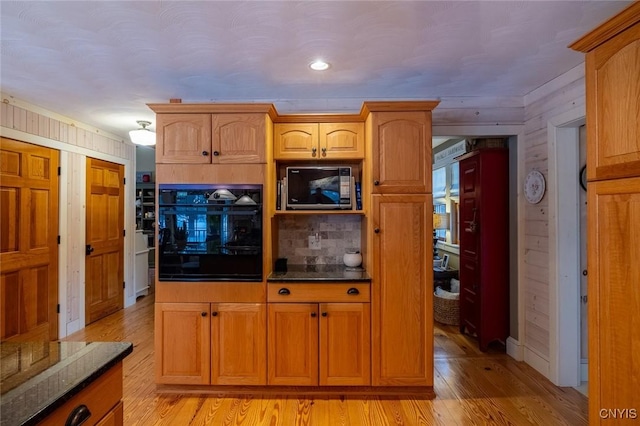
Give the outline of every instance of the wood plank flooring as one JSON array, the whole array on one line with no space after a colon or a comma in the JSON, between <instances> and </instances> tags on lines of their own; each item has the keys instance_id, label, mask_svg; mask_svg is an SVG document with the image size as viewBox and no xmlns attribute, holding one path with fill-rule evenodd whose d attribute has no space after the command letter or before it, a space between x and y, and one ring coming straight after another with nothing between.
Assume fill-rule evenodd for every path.
<instances>
[{"instance_id":1,"label":"wood plank flooring","mask_svg":"<svg viewBox=\"0 0 640 426\"><path fill-rule=\"evenodd\" d=\"M391 397L349 397L331 398L312 396L237 396L157 393L154 380L153 317L153 293L138 300L136 304L96 322L65 339L72 341L131 341L134 345L133 353L124 360L124 425L131 425L318 425L322 426L443 425L587 425L587 398L573 388L558 388L526 364L515 361L498 348L482 354L473 339L458 333L457 327L440 326L435 329L435 356L434 389L437 397L432 400Z\"/></svg>"}]
</instances>

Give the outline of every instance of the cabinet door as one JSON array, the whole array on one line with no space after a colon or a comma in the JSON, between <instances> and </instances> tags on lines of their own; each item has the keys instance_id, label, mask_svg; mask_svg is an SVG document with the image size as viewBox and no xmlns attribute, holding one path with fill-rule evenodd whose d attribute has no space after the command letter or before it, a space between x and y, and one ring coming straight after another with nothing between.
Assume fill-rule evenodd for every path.
<instances>
[{"instance_id":1,"label":"cabinet door","mask_svg":"<svg viewBox=\"0 0 640 426\"><path fill-rule=\"evenodd\" d=\"M210 303L155 303L155 324L156 382L163 384L209 384L210 376Z\"/></svg>"},{"instance_id":2,"label":"cabinet door","mask_svg":"<svg viewBox=\"0 0 640 426\"><path fill-rule=\"evenodd\" d=\"M211 163L211 114L157 114L157 130L156 163Z\"/></svg>"},{"instance_id":3,"label":"cabinet door","mask_svg":"<svg viewBox=\"0 0 640 426\"><path fill-rule=\"evenodd\" d=\"M480 320L480 275L477 261L461 256L460 261L460 331L464 333L465 327L471 335L479 331L478 327ZM485 346L482 350L486 350Z\"/></svg>"},{"instance_id":4,"label":"cabinet door","mask_svg":"<svg viewBox=\"0 0 640 426\"><path fill-rule=\"evenodd\" d=\"M234 303L212 304L211 367L211 384L260 385L266 385L266 311L265 304Z\"/></svg>"},{"instance_id":5,"label":"cabinet door","mask_svg":"<svg viewBox=\"0 0 640 426\"><path fill-rule=\"evenodd\" d=\"M432 159L431 136L431 113L427 111L420 112L390 112L372 113L372 169L373 193L430 193L432 189L431 163Z\"/></svg>"},{"instance_id":6,"label":"cabinet door","mask_svg":"<svg viewBox=\"0 0 640 426\"><path fill-rule=\"evenodd\" d=\"M321 159L360 159L364 158L364 123L321 123L319 129L319 146Z\"/></svg>"},{"instance_id":7,"label":"cabinet door","mask_svg":"<svg viewBox=\"0 0 640 426\"><path fill-rule=\"evenodd\" d=\"M432 196L426 195L373 195L372 231L368 230L368 238L373 244L373 276L376 285L372 285L372 384L385 386L404 385L433 386L433 289L431 231Z\"/></svg>"},{"instance_id":8,"label":"cabinet door","mask_svg":"<svg viewBox=\"0 0 640 426\"><path fill-rule=\"evenodd\" d=\"M322 303L320 307L320 339L319 343L320 353L319 374L320 372L319 384L333 386L370 385L370 305L366 303Z\"/></svg>"},{"instance_id":9,"label":"cabinet door","mask_svg":"<svg viewBox=\"0 0 640 426\"><path fill-rule=\"evenodd\" d=\"M269 305L268 312L268 384L273 385L318 385L318 331L317 304L286 304L274 303Z\"/></svg>"},{"instance_id":10,"label":"cabinet door","mask_svg":"<svg viewBox=\"0 0 640 426\"><path fill-rule=\"evenodd\" d=\"M276 123L274 126L274 158L278 160L283 159L303 159L308 160L320 158L318 151L319 127L317 123Z\"/></svg>"},{"instance_id":11,"label":"cabinet door","mask_svg":"<svg viewBox=\"0 0 640 426\"><path fill-rule=\"evenodd\" d=\"M640 379L640 373L637 368L640 337L638 326L640 322L640 290L638 286L640 279L640 208L640 177L590 183L587 191L588 251L589 276L588 283L589 305L588 317L589 341L589 403L599 407L638 407L637 383ZM597 415L597 409L590 412Z\"/></svg>"},{"instance_id":12,"label":"cabinet door","mask_svg":"<svg viewBox=\"0 0 640 426\"><path fill-rule=\"evenodd\" d=\"M460 255L478 261L480 253L479 251L480 239L480 209L481 205L480 190L480 174L479 157L475 156L460 162L460 200L459 204L460 238Z\"/></svg>"},{"instance_id":13,"label":"cabinet door","mask_svg":"<svg viewBox=\"0 0 640 426\"><path fill-rule=\"evenodd\" d=\"M266 141L265 126L265 118L264 114L216 114L212 116L213 135L212 146L212 162L221 164L230 163L265 163L265 145Z\"/></svg>"},{"instance_id":14,"label":"cabinet door","mask_svg":"<svg viewBox=\"0 0 640 426\"><path fill-rule=\"evenodd\" d=\"M636 176L640 176L640 93L640 36L640 23L637 23L616 37L606 42L587 54L587 90L588 134L587 138L588 146L587 152L589 166L587 170L589 180Z\"/></svg>"}]
</instances>

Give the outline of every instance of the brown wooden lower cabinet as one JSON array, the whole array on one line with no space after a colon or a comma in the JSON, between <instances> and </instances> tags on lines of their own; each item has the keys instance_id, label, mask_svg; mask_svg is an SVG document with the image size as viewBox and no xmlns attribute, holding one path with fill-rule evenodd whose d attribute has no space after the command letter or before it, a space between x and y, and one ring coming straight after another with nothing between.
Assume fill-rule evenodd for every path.
<instances>
[{"instance_id":1,"label":"brown wooden lower cabinet","mask_svg":"<svg viewBox=\"0 0 640 426\"><path fill-rule=\"evenodd\" d=\"M266 385L266 311L265 304L240 303L156 303L155 319L156 382L163 384L180 384L203 385L211 384L258 385Z\"/></svg>"},{"instance_id":2,"label":"brown wooden lower cabinet","mask_svg":"<svg viewBox=\"0 0 640 426\"><path fill-rule=\"evenodd\" d=\"M321 386L354 385L370 385L370 303L270 303L268 310L269 315L268 326L268 344L269 366L268 381L270 385Z\"/></svg>"}]
</instances>

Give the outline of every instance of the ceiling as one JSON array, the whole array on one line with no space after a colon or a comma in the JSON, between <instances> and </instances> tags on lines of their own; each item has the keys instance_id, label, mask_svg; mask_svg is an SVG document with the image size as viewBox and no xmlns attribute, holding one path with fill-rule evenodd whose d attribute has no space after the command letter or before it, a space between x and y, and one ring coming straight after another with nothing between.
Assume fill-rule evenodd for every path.
<instances>
[{"instance_id":1,"label":"ceiling","mask_svg":"<svg viewBox=\"0 0 640 426\"><path fill-rule=\"evenodd\" d=\"M0 2L1 26L0 88L4 94L77 120L124 138L139 120L156 121L146 103L165 103L176 97L186 102L273 102L280 113L305 112L358 112L363 100L432 99L471 97L499 99L521 97L583 62L583 55L566 46L628 5L630 1L206 1L4 1ZM316 58L326 59L332 66L325 72L310 71L308 64Z\"/></svg>"}]
</instances>

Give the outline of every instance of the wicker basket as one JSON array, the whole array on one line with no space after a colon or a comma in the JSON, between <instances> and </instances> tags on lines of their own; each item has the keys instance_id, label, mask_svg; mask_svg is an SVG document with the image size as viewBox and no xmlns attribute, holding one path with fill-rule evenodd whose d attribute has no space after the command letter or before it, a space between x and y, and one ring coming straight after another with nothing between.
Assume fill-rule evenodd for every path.
<instances>
[{"instance_id":1,"label":"wicker basket","mask_svg":"<svg viewBox=\"0 0 640 426\"><path fill-rule=\"evenodd\" d=\"M459 309L459 300L455 299L450 299L442 298L434 293L434 320L440 323L450 325L459 325L460 310Z\"/></svg>"}]
</instances>

